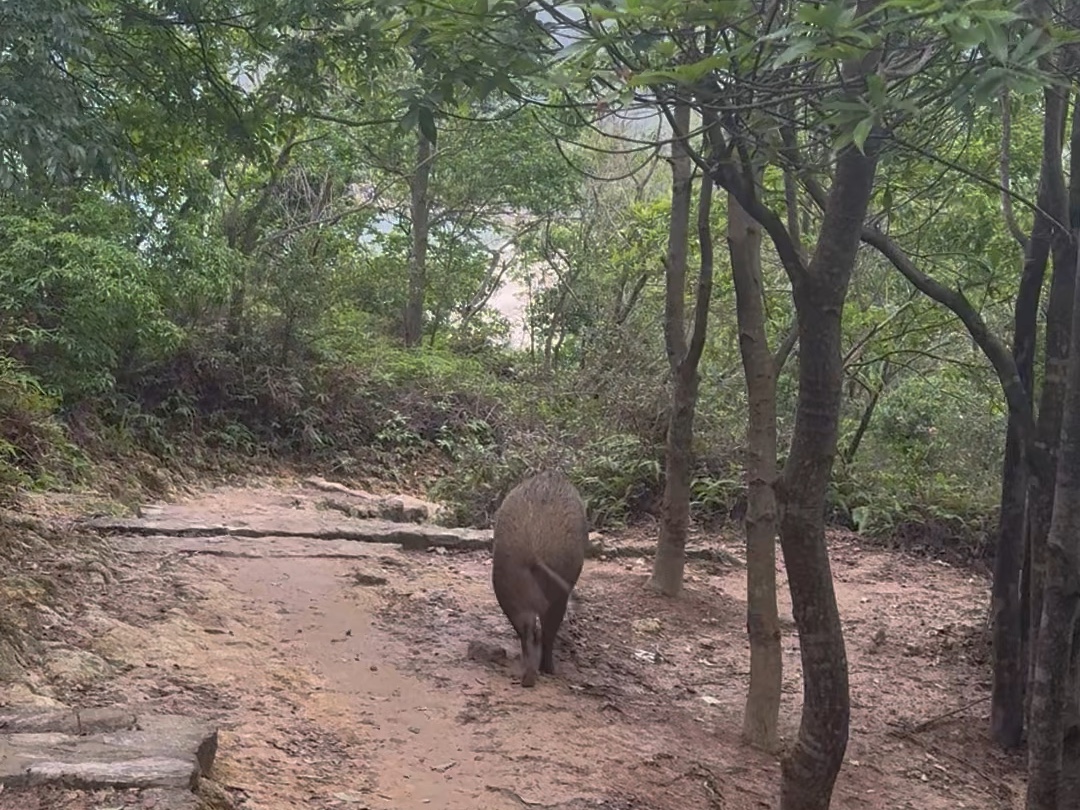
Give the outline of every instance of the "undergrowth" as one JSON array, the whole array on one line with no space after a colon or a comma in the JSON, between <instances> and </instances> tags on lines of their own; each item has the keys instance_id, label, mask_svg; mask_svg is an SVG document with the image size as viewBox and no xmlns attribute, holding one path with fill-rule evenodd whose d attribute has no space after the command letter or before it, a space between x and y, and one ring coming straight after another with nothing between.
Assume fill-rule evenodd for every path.
<instances>
[{"instance_id":1,"label":"undergrowth","mask_svg":"<svg viewBox=\"0 0 1080 810\"><path fill-rule=\"evenodd\" d=\"M408 353L381 340L345 351L325 349L283 366L256 353L224 352L220 335L192 335L169 357L118 383L111 395L64 406L11 358L0 363L0 496L7 498L27 487L58 487L105 478L105 488L115 493L161 493L177 480L197 476L251 473L261 465L288 465L345 481L372 480L425 493L447 505L451 523L487 527L504 494L527 473L546 467L564 468L583 493L594 528L616 527L659 515L663 478L663 414L655 411L664 394L662 382L640 390L634 398L619 396L618 415L613 419L607 397L580 395L582 382L572 373L513 372L513 358L495 349L464 356L437 349ZM970 481L955 474L926 475L919 463L898 463L882 446L870 446L862 463L838 466L829 495L829 521L877 538L902 538L906 544L934 548L962 547L975 556L984 556L994 505L985 487L975 497ZM698 435L691 489L692 517L712 530L735 529L746 504L741 452L735 431L724 435ZM711 420L730 428L738 414Z\"/></svg>"},{"instance_id":2,"label":"undergrowth","mask_svg":"<svg viewBox=\"0 0 1080 810\"><path fill-rule=\"evenodd\" d=\"M63 424L55 416L59 400L45 390L38 380L13 358L0 353L0 502L9 499L22 489L64 486L80 479L87 471L86 459L69 439Z\"/></svg>"}]
</instances>

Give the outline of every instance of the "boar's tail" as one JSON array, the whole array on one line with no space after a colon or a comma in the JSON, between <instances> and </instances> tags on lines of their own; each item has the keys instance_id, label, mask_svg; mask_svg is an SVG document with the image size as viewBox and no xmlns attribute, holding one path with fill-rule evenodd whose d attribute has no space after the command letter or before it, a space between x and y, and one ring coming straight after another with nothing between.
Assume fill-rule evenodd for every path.
<instances>
[{"instance_id":1,"label":"boar's tail","mask_svg":"<svg viewBox=\"0 0 1080 810\"><path fill-rule=\"evenodd\" d=\"M542 575L537 577L537 581L549 602L567 599L572 589L570 585L560 575L544 562L538 561L533 564L534 571Z\"/></svg>"}]
</instances>

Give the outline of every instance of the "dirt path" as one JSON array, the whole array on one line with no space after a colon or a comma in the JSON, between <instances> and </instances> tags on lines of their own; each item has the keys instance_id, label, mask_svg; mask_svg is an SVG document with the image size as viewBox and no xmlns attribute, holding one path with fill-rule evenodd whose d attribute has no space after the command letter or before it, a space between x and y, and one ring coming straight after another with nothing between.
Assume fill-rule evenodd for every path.
<instances>
[{"instance_id":1,"label":"dirt path","mask_svg":"<svg viewBox=\"0 0 1080 810\"><path fill-rule=\"evenodd\" d=\"M779 773L775 759L741 746L738 737L747 678L744 569L711 562L692 563L685 596L672 603L645 590L647 560L588 561L555 655L559 674L526 691L516 683L516 642L490 591L489 554L405 552L392 545L298 538L133 537L114 540L130 554L118 584L81 612L82 643L115 666L114 676L78 692L83 705L123 702L210 717L223 725L215 776L241 809L335 808L480 810L628 808L737 810L775 806ZM986 582L951 567L858 546L853 538L837 536L831 549L852 674L852 734L834 808L1020 808L1019 764L993 752L987 741ZM309 490L292 487L217 490L181 505L196 520L272 518L275 510L316 510ZM784 734L794 737L801 697L797 644L781 570L785 625ZM508 663L470 656L470 641L499 645L511 654ZM921 731L916 725L960 709Z\"/></svg>"}]
</instances>

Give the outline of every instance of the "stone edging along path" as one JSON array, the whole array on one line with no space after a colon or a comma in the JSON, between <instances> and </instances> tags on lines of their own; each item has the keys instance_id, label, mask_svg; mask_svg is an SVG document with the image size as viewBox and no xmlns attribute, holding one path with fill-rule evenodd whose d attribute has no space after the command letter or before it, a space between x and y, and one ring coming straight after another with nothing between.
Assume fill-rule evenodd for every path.
<instances>
[{"instance_id":1,"label":"stone edging along path","mask_svg":"<svg viewBox=\"0 0 1080 810\"><path fill-rule=\"evenodd\" d=\"M190 508L182 504L163 504L143 508L139 518L94 518L82 524L84 528L103 534L114 535L192 538L228 537L253 539L288 538L398 545L406 551L473 551L490 549L492 538L491 530L445 527L433 523L445 513L440 506L408 496L377 496L318 478L309 478L303 482L306 487L332 492L336 497L317 500L297 494L293 504L264 503L222 522L207 520L204 510ZM604 535L592 532L586 554L589 558L651 557L656 549L652 543L616 544ZM723 549L690 545L686 550L686 558L742 566L740 560Z\"/></svg>"},{"instance_id":2,"label":"stone edging along path","mask_svg":"<svg viewBox=\"0 0 1080 810\"><path fill-rule=\"evenodd\" d=\"M330 541L334 540L379 544L395 544L407 551L443 550L464 552L491 549L492 538L490 530L483 530L400 523L373 519L342 519L337 525L279 526L269 514L264 525L231 526L227 524L171 519L125 519L97 518L81 524L84 528L103 534L154 537L195 538L228 537L253 539L292 538ZM627 557L652 557L655 547L644 544L610 545L595 536L591 538L585 556L596 559ZM721 549L702 547L686 547L686 559L743 565L737 557Z\"/></svg>"},{"instance_id":3,"label":"stone edging along path","mask_svg":"<svg viewBox=\"0 0 1080 810\"><path fill-rule=\"evenodd\" d=\"M195 792L202 777L208 775L216 756L218 737L216 728L198 720L176 715L138 715L118 707L80 710L0 710L0 785L9 789L54 784L77 789L118 788L147 790L159 794L162 807L178 808L197 807Z\"/></svg>"}]
</instances>

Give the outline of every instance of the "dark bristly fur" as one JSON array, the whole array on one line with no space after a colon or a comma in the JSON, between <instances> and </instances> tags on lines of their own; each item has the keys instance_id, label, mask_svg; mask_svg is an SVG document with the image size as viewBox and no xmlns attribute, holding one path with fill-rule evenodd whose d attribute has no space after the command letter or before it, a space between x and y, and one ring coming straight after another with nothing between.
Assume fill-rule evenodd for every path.
<instances>
[{"instance_id":1,"label":"dark bristly fur","mask_svg":"<svg viewBox=\"0 0 1080 810\"><path fill-rule=\"evenodd\" d=\"M496 513L494 524L492 580L497 601L521 640L523 671L521 683L527 687L535 685L538 671L554 674L553 649L555 637L564 616L569 596L582 570L588 534L585 506L577 490L565 475L556 471L544 471L518 484L506 497Z\"/></svg>"}]
</instances>

